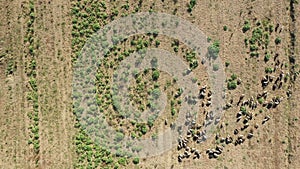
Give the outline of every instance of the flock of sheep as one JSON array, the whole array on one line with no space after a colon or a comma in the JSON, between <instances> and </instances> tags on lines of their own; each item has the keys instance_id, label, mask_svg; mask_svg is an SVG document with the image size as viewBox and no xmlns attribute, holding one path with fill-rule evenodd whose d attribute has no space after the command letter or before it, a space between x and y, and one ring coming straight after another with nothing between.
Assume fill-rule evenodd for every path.
<instances>
[{"instance_id":1,"label":"flock of sheep","mask_svg":"<svg viewBox=\"0 0 300 169\"><path fill-rule=\"evenodd\" d=\"M206 153L209 159L218 158L222 153L226 145L231 144L236 146L244 143L246 139L250 139L254 137L255 130L257 130L259 126L259 122L254 117L258 115L251 113L258 108L263 108L270 109L275 108L283 101L284 97L270 97L271 93L266 90L267 86L271 84L271 90L275 90L283 88L283 83L287 83L288 75L286 76L282 70L278 76L266 75L262 78L261 83L262 87L264 91L258 94L247 99L245 98L245 94L241 94L239 98L235 104L232 98L224 108L225 110L229 109L235 105L241 109L236 114L236 123L241 123L242 127L240 128L235 128L231 135L221 137L219 133L216 133L215 138L216 142L218 140L221 144L211 149L207 149ZM213 93L207 89L206 85L199 89L199 99L203 101L201 106L205 108L204 109L205 119L202 125L196 122L190 113L187 113L186 117L188 129L184 137L180 136L178 139L177 151L182 152L178 154L178 162L181 162L185 159L200 159L201 155L201 151L195 148L197 144L199 144L207 140L206 130L202 127L214 122L215 126L222 120L218 117L214 117L213 111L206 111L205 107L210 107L212 103L211 102L211 97ZM260 123L263 125L272 118L269 115L265 114ZM286 93L287 97L288 99L292 92L288 89ZM224 124L220 124L219 127L222 128Z\"/></svg>"}]
</instances>

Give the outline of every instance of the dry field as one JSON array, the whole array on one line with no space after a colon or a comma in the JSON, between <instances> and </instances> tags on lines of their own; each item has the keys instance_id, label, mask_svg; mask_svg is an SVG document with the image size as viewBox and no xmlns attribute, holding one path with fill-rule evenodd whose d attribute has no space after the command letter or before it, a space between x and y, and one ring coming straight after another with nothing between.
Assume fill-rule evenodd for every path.
<instances>
[{"instance_id":1,"label":"dry field","mask_svg":"<svg viewBox=\"0 0 300 169\"><path fill-rule=\"evenodd\" d=\"M295 0L233 0L229 1L213 0L112 0L108 1L84 0L0 0L0 8L0 135L0 168L54 168L164 168L247 169L252 168L300 169L300 105L299 60L300 38L300 4ZM212 137L201 143L196 142L202 138L203 123L209 115L211 105L209 105L211 85L205 68L185 43L161 34L136 35L116 44L98 68L95 86L98 108L105 116L109 124L119 131L121 140L124 135L135 139L151 137L155 140L159 131L169 128L178 116L181 103L185 101L185 97L180 95L181 89L175 78L157 69L150 69L136 74L131 89L131 104L141 111L156 105L147 102L147 97L152 94L166 93L168 99L166 109L156 120L140 121L136 119L141 114L134 114L135 118L130 120L126 119L127 114L121 114L116 110L111 93L113 72L118 64L131 53L143 49L151 48L164 49L181 58L191 69L197 78L193 79L201 92L202 86L207 85L207 90L203 98L197 98L203 105L199 107L196 124L189 133L182 133L182 139L172 149L157 156L141 158L122 152L115 154L99 145L89 136L80 123L77 114L78 110L72 99L80 96L73 92L73 67L86 41L92 34L111 22L127 15L141 12L160 12L174 15L192 23L206 35L211 44L211 48L222 61L222 66L214 64L214 69L224 68L226 79L224 114L217 125ZM185 137L190 137L185 145L181 144ZM201 153L199 158L192 148L196 149ZM141 147L135 147L136 151Z\"/></svg>"}]
</instances>

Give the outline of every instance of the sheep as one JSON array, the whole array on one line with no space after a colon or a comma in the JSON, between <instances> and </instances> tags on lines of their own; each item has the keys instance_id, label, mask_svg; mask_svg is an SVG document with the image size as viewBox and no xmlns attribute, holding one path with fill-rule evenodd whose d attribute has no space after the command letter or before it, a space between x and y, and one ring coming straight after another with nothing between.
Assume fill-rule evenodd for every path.
<instances>
[{"instance_id":1,"label":"sheep","mask_svg":"<svg viewBox=\"0 0 300 169\"><path fill-rule=\"evenodd\" d=\"M220 134L218 132L215 137L216 140L218 140L220 136Z\"/></svg>"},{"instance_id":2,"label":"sheep","mask_svg":"<svg viewBox=\"0 0 300 169\"><path fill-rule=\"evenodd\" d=\"M198 158L199 160L200 156L200 153L195 153L193 159L194 159Z\"/></svg>"},{"instance_id":3,"label":"sheep","mask_svg":"<svg viewBox=\"0 0 300 169\"><path fill-rule=\"evenodd\" d=\"M226 144L228 144L232 143L233 140L232 137L230 137L229 135L227 136L225 142L226 140Z\"/></svg>"},{"instance_id":4,"label":"sheep","mask_svg":"<svg viewBox=\"0 0 300 169\"><path fill-rule=\"evenodd\" d=\"M178 155L178 161L179 163L182 162L182 158L184 158L180 155Z\"/></svg>"},{"instance_id":5,"label":"sheep","mask_svg":"<svg viewBox=\"0 0 300 169\"><path fill-rule=\"evenodd\" d=\"M284 79L285 74L284 73L282 70L279 76L280 82L283 78Z\"/></svg>"},{"instance_id":6,"label":"sheep","mask_svg":"<svg viewBox=\"0 0 300 169\"><path fill-rule=\"evenodd\" d=\"M235 129L234 132L235 136L236 135L239 133L238 129Z\"/></svg>"},{"instance_id":7,"label":"sheep","mask_svg":"<svg viewBox=\"0 0 300 169\"><path fill-rule=\"evenodd\" d=\"M223 136L220 140L221 143L224 143L225 142L225 138Z\"/></svg>"},{"instance_id":8,"label":"sheep","mask_svg":"<svg viewBox=\"0 0 300 169\"><path fill-rule=\"evenodd\" d=\"M223 148L217 145L216 148L216 150L222 153L223 149Z\"/></svg>"},{"instance_id":9,"label":"sheep","mask_svg":"<svg viewBox=\"0 0 300 169\"><path fill-rule=\"evenodd\" d=\"M191 154L187 151L184 151L184 156L187 158L189 158Z\"/></svg>"},{"instance_id":10,"label":"sheep","mask_svg":"<svg viewBox=\"0 0 300 169\"><path fill-rule=\"evenodd\" d=\"M218 117L215 119L215 125L219 123L221 119L222 118Z\"/></svg>"},{"instance_id":11,"label":"sheep","mask_svg":"<svg viewBox=\"0 0 300 169\"><path fill-rule=\"evenodd\" d=\"M272 89L273 91L276 90L277 86L277 84L273 84Z\"/></svg>"},{"instance_id":12,"label":"sheep","mask_svg":"<svg viewBox=\"0 0 300 169\"><path fill-rule=\"evenodd\" d=\"M268 94L268 92L267 91L263 91L263 94L262 95L265 100Z\"/></svg>"},{"instance_id":13,"label":"sheep","mask_svg":"<svg viewBox=\"0 0 300 169\"><path fill-rule=\"evenodd\" d=\"M248 133L247 138L250 139L253 137L253 133L249 132L251 133Z\"/></svg>"},{"instance_id":14,"label":"sheep","mask_svg":"<svg viewBox=\"0 0 300 169\"><path fill-rule=\"evenodd\" d=\"M242 94L239 99L240 102L245 96L246 95Z\"/></svg>"},{"instance_id":15,"label":"sheep","mask_svg":"<svg viewBox=\"0 0 300 169\"><path fill-rule=\"evenodd\" d=\"M242 117L243 116L239 116L236 121L237 122L239 122Z\"/></svg>"},{"instance_id":16,"label":"sheep","mask_svg":"<svg viewBox=\"0 0 300 169\"><path fill-rule=\"evenodd\" d=\"M282 86L283 84L283 82L281 81L278 86L279 90Z\"/></svg>"},{"instance_id":17,"label":"sheep","mask_svg":"<svg viewBox=\"0 0 300 169\"><path fill-rule=\"evenodd\" d=\"M236 116L236 118L241 117L243 113L241 112L243 111L239 111Z\"/></svg>"},{"instance_id":18,"label":"sheep","mask_svg":"<svg viewBox=\"0 0 300 169\"><path fill-rule=\"evenodd\" d=\"M271 118L269 116L265 116L264 120L262 121L262 125L263 124L269 120Z\"/></svg>"},{"instance_id":19,"label":"sheep","mask_svg":"<svg viewBox=\"0 0 300 169\"><path fill-rule=\"evenodd\" d=\"M242 81L239 77L237 80L237 85L240 85Z\"/></svg>"},{"instance_id":20,"label":"sheep","mask_svg":"<svg viewBox=\"0 0 300 169\"><path fill-rule=\"evenodd\" d=\"M181 144L180 143L177 147L177 150L181 150L182 148Z\"/></svg>"},{"instance_id":21,"label":"sheep","mask_svg":"<svg viewBox=\"0 0 300 169\"><path fill-rule=\"evenodd\" d=\"M207 101L206 105L208 108L211 104L211 101Z\"/></svg>"}]
</instances>

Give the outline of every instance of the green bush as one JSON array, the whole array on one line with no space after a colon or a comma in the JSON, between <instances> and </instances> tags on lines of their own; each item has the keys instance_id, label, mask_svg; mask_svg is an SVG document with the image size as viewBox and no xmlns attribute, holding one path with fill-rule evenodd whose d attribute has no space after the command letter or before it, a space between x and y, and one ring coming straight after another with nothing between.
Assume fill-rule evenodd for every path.
<instances>
[{"instance_id":1,"label":"green bush","mask_svg":"<svg viewBox=\"0 0 300 169\"><path fill-rule=\"evenodd\" d=\"M255 45L250 45L250 51L254 51L258 50L258 47Z\"/></svg>"},{"instance_id":2,"label":"green bush","mask_svg":"<svg viewBox=\"0 0 300 169\"><path fill-rule=\"evenodd\" d=\"M272 73L273 71L274 70L270 67L266 67L265 69L265 73Z\"/></svg>"},{"instance_id":3,"label":"green bush","mask_svg":"<svg viewBox=\"0 0 300 169\"><path fill-rule=\"evenodd\" d=\"M229 81L227 85L227 87L229 90L233 90L237 88L237 82L235 81Z\"/></svg>"},{"instance_id":4,"label":"green bush","mask_svg":"<svg viewBox=\"0 0 300 169\"><path fill-rule=\"evenodd\" d=\"M213 71L218 71L219 69L219 65L217 64L213 64Z\"/></svg>"},{"instance_id":5,"label":"green bush","mask_svg":"<svg viewBox=\"0 0 300 169\"><path fill-rule=\"evenodd\" d=\"M190 0L189 4L188 5L188 12L192 12L192 10L196 4L196 0Z\"/></svg>"},{"instance_id":6,"label":"green bush","mask_svg":"<svg viewBox=\"0 0 300 169\"><path fill-rule=\"evenodd\" d=\"M137 157L136 156L133 160L134 165L135 164L139 164L139 158Z\"/></svg>"},{"instance_id":7,"label":"green bush","mask_svg":"<svg viewBox=\"0 0 300 169\"><path fill-rule=\"evenodd\" d=\"M265 63L266 62L269 61L271 56L269 55L271 54L266 54L264 58Z\"/></svg>"},{"instance_id":8,"label":"green bush","mask_svg":"<svg viewBox=\"0 0 300 169\"><path fill-rule=\"evenodd\" d=\"M236 80L237 79L237 75L233 73L231 76L232 81L233 80Z\"/></svg>"},{"instance_id":9,"label":"green bush","mask_svg":"<svg viewBox=\"0 0 300 169\"><path fill-rule=\"evenodd\" d=\"M152 90L151 93L151 94L154 99L158 99L161 93L160 89L158 88L156 88Z\"/></svg>"},{"instance_id":10,"label":"green bush","mask_svg":"<svg viewBox=\"0 0 300 169\"><path fill-rule=\"evenodd\" d=\"M230 62L228 61L227 62L226 60L225 65L227 68L230 64Z\"/></svg>"},{"instance_id":11,"label":"green bush","mask_svg":"<svg viewBox=\"0 0 300 169\"><path fill-rule=\"evenodd\" d=\"M250 30L251 26L249 21L247 19L244 23L243 30L242 28L243 33L248 32L246 31Z\"/></svg>"},{"instance_id":12,"label":"green bush","mask_svg":"<svg viewBox=\"0 0 300 169\"><path fill-rule=\"evenodd\" d=\"M152 79L155 81L159 78L160 74L161 73L157 70L154 70L152 74Z\"/></svg>"},{"instance_id":13,"label":"green bush","mask_svg":"<svg viewBox=\"0 0 300 169\"><path fill-rule=\"evenodd\" d=\"M258 100L259 104L261 104L265 101L264 100L263 98L259 98Z\"/></svg>"},{"instance_id":14,"label":"green bush","mask_svg":"<svg viewBox=\"0 0 300 169\"><path fill-rule=\"evenodd\" d=\"M171 115L174 116L176 114L176 110L173 106L171 109Z\"/></svg>"},{"instance_id":15,"label":"green bush","mask_svg":"<svg viewBox=\"0 0 300 169\"><path fill-rule=\"evenodd\" d=\"M276 36L275 43L277 45L281 43L281 38L277 37Z\"/></svg>"},{"instance_id":16,"label":"green bush","mask_svg":"<svg viewBox=\"0 0 300 169\"><path fill-rule=\"evenodd\" d=\"M142 125L141 128L141 132L142 134L146 134L148 130L146 126L147 125Z\"/></svg>"},{"instance_id":17,"label":"green bush","mask_svg":"<svg viewBox=\"0 0 300 169\"><path fill-rule=\"evenodd\" d=\"M155 45L157 48L160 44L160 41L158 40L155 41Z\"/></svg>"},{"instance_id":18,"label":"green bush","mask_svg":"<svg viewBox=\"0 0 300 169\"><path fill-rule=\"evenodd\" d=\"M119 159L118 162L119 164L124 166L128 163L127 162L126 158L123 157Z\"/></svg>"},{"instance_id":19,"label":"green bush","mask_svg":"<svg viewBox=\"0 0 300 169\"><path fill-rule=\"evenodd\" d=\"M220 49L220 42L217 40L213 42L213 44L208 47L208 57L214 59L216 59L218 57Z\"/></svg>"},{"instance_id":20,"label":"green bush","mask_svg":"<svg viewBox=\"0 0 300 169\"><path fill-rule=\"evenodd\" d=\"M124 136L124 134L120 132L117 132L115 137L115 141L117 142L121 142L119 141L123 140Z\"/></svg>"}]
</instances>

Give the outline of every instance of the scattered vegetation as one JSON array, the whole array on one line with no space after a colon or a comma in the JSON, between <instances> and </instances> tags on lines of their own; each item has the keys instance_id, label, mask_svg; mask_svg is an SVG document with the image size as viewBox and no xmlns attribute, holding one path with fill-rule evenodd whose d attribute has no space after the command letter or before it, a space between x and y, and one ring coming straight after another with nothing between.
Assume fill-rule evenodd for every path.
<instances>
[{"instance_id":1,"label":"scattered vegetation","mask_svg":"<svg viewBox=\"0 0 300 169\"><path fill-rule=\"evenodd\" d=\"M29 62L26 61L27 66L28 64L28 68L26 71L27 76L29 79L28 84L29 82L30 89L29 93L27 95L27 99L33 107L32 111L28 112L27 115L30 121L30 125L29 129L31 133L30 134L29 133L30 137L28 141L28 144L33 145L33 149L36 157L38 155L40 151L39 129L39 110L38 93L38 89L36 79L36 54L35 50L37 47L36 42L34 38L34 34L35 12L35 4L33 0L30 0L29 3L29 14L28 12L29 19L27 22L27 29L26 34L24 39L25 43L29 43L29 46L26 55L28 56ZM39 158L35 158L35 163L37 167L39 163ZM8 66L13 68L13 64ZM10 70L9 72L10 74L14 71Z\"/></svg>"}]
</instances>

